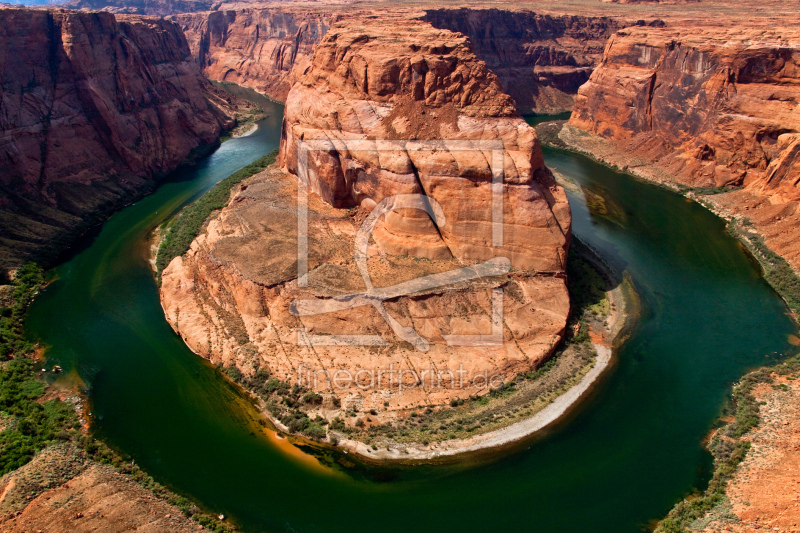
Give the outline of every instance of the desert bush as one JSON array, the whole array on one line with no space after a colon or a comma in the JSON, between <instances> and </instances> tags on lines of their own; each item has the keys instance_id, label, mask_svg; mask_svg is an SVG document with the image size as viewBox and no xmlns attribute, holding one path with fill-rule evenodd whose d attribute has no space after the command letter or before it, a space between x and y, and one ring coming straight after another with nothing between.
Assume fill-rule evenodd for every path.
<instances>
[{"instance_id":1,"label":"desert bush","mask_svg":"<svg viewBox=\"0 0 800 533\"><path fill-rule=\"evenodd\" d=\"M176 218L169 227L159 247L157 255L156 266L159 273L176 257L180 256L187 252L193 240L197 237L205 222L213 211L221 209L229 203L231 188L243 180L260 172L275 161L277 154L275 150L241 169L222 180L196 201L185 208Z\"/></svg>"}]
</instances>

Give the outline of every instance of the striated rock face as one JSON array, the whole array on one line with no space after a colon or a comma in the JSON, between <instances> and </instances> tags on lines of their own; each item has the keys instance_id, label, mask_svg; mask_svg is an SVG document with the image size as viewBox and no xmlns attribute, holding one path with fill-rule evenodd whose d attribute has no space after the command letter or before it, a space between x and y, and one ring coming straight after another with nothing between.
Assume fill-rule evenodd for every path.
<instances>
[{"instance_id":1,"label":"striated rock face","mask_svg":"<svg viewBox=\"0 0 800 533\"><path fill-rule=\"evenodd\" d=\"M177 25L166 21L131 18L116 19L109 13L82 13L9 9L0 11L0 74L2 81L0 124L0 248L0 267L9 268L28 258L46 260L69 243L69 239L121 203L153 187L154 180L173 170L187 159L205 152L217 142L222 127L231 121L205 97L208 85L191 58L187 43Z\"/></svg>"},{"instance_id":2,"label":"striated rock face","mask_svg":"<svg viewBox=\"0 0 800 533\"><path fill-rule=\"evenodd\" d=\"M628 23L617 19L569 15L545 15L532 12L477 8L412 10L397 8L376 12L374 16L395 20L402 18L427 22L437 28L461 33L469 38L473 51L499 78L505 92L513 98L520 112L555 113L572 109L574 95L602 57L603 47L609 36ZM365 14L334 8L304 8L288 6L279 9L258 7L216 12L183 14L172 17L184 30L193 54L209 78L219 81L230 81L250 87L284 102L296 77L291 73L297 64L296 72L302 73L312 58L313 49L334 21L359 20Z\"/></svg>"},{"instance_id":3,"label":"striated rock face","mask_svg":"<svg viewBox=\"0 0 800 533\"><path fill-rule=\"evenodd\" d=\"M282 167L308 181L308 275L298 281L298 181L277 168L246 184L183 257L175 259L162 274L161 298L168 320L194 351L214 361L236 366L247 376L266 366L276 376L340 399L323 405L394 411L420 405L447 405L450 399L488 392L487 377L494 386L545 361L563 334L569 307L563 272L570 235L570 212L566 197L544 164L536 133L519 116L494 75L472 54L465 37L418 21L353 19L331 27L288 97L280 153ZM334 343L329 335L363 335L355 345L342 336ZM493 163L498 177L496 204L492 197ZM374 220L376 205L396 207ZM465 279L451 277L464 266L471 266ZM377 294L383 304L363 300L364 293ZM303 146L307 147L308 172L303 171ZM494 240L493 228L502 229L502 242ZM492 226L494 204L502 217ZM336 417L337 407L321 414Z\"/></svg>"},{"instance_id":4,"label":"striated rock face","mask_svg":"<svg viewBox=\"0 0 800 533\"><path fill-rule=\"evenodd\" d=\"M462 33L469 37L476 55L498 76L505 90L515 101L521 112L558 113L571 110L574 96L581 85L587 81L593 69L600 61L605 43L610 36L624 25L622 21L605 17L541 14L528 11L509 11L494 9L461 9L428 9L423 19L436 27Z\"/></svg>"},{"instance_id":5,"label":"striated rock face","mask_svg":"<svg viewBox=\"0 0 800 533\"><path fill-rule=\"evenodd\" d=\"M387 157L378 152L344 148L313 150L308 156L311 189L334 207L374 206L388 196L398 194L426 194L440 204L449 223L439 228L399 216L389 218L380 233L397 245L407 233L432 244L424 255L434 257L454 255L460 261L483 260L501 253L511 258L514 267L551 272L563 272L569 229L568 207L562 190L556 186L544 163L536 132L517 116L513 101L503 92L497 79L471 51L464 36L433 28L422 22L401 23L399 19L393 24L355 24L352 20L333 27L317 47L313 63L293 89L286 102L280 154L282 166L297 175L299 142L363 139L501 141L504 148L495 155L475 142L473 151L437 146L432 150L423 143L411 144L399 154ZM502 169L505 182L504 244L501 250L492 249L491 185L494 156L500 159L494 167ZM465 209L462 204L481 203L483 214Z\"/></svg>"},{"instance_id":6,"label":"striated rock face","mask_svg":"<svg viewBox=\"0 0 800 533\"><path fill-rule=\"evenodd\" d=\"M326 32L334 15L328 12L294 9L247 9L191 14L181 14L172 18L184 31L194 56L206 75L212 80L232 82L249 87L284 102L294 80L291 75L293 68L298 64L300 70L310 62L314 46Z\"/></svg>"},{"instance_id":7,"label":"striated rock face","mask_svg":"<svg viewBox=\"0 0 800 533\"><path fill-rule=\"evenodd\" d=\"M800 40L795 30L782 29L744 34L740 31L709 27L689 30L650 29L627 29L612 37L599 67L579 92L570 124L613 141L624 151L643 156L673 179L687 186L713 188L727 185L742 186L744 190L712 198L728 212L753 219L771 247L789 259L796 268L800 267L800 250L797 246L795 213L800 197L800 167L797 163L800 150Z\"/></svg>"},{"instance_id":8,"label":"striated rock face","mask_svg":"<svg viewBox=\"0 0 800 533\"><path fill-rule=\"evenodd\" d=\"M187 533L198 530L198 524L185 516L181 510L141 486L130 477L116 472L112 467L91 461L83 451L65 443L43 449L31 462L0 478L0 529L7 533L27 533L41 531L52 533L79 533L101 531L112 533L130 531Z\"/></svg>"}]
</instances>

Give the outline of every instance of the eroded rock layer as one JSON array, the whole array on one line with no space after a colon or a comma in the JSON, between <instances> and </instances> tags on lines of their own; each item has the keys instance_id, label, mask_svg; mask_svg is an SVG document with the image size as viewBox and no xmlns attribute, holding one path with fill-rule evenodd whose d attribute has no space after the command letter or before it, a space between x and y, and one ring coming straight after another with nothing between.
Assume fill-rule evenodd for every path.
<instances>
[{"instance_id":1,"label":"eroded rock layer","mask_svg":"<svg viewBox=\"0 0 800 533\"><path fill-rule=\"evenodd\" d=\"M578 88L585 82L602 55L604 43L615 30L634 22L597 16L556 15L540 14L527 10L514 11L479 8L413 10L401 7L391 9L381 6L372 16L423 20L438 28L462 33L469 38L474 52L499 78L505 92L513 98L521 112L553 113L569 111ZM295 79L292 74L293 67L299 64L298 73L310 62L314 47L322 38L331 24L336 21L357 20L365 15L360 11L332 6L318 8L287 5L279 7L256 7L206 13L181 14L172 18L183 28L195 57L209 78L219 81L229 81L248 86L284 102Z\"/></svg>"},{"instance_id":2,"label":"eroded rock layer","mask_svg":"<svg viewBox=\"0 0 800 533\"><path fill-rule=\"evenodd\" d=\"M177 15L173 18L182 28L199 65L210 79L235 83L249 87L284 102L294 81L291 75L294 65L305 65L310 61L314 45L322 38L334 16L331 12L289 7L285 8L251 8L205 13Z\"/></svg>"},{"instance_id":3,"label":"eroded rock layer","mask_svg":"<svg viewBox=\"0 0 800 533\"><path fill-rule=\"evenodd\" d=\"M800 268L800 249L797 245L798 219L795 215L800 197L800 107L800 40L796 31L791 29L760 30L751 34L731 29L709 27L689 30L661 29L625 29L611 38L600 66L579 91L570 125L613 141L622 151L644 157L671 179L687 186L713 189L722 186L741 186L741 190L711 199L733 214L750 217L766 237L769 246Z\"/></svg>"},{"instance_id":4,"label":"eroded rock layer","mask_svg":"<svg viewBox=\"0 0 800 533\"><path fill-rule=\"evenodd\" d=\"M206 98L207 83L192 60L186 40L177 25L162 20L130 18L117 19L111 14L7 9L0 11L0 74L2 81L0 132L0 266L8 269L26 258L47 259L67 245L72 236L123 202L151 188L155 179L171 171L188 158L203 153L217 142L222 127L231 120Z\"/></svg>"},{"instance_id":5,"label":"eroded rock layer","mask_svg":"<svg viewBox=\"0 0 800 533\"><path fill-rule=\"evenodd\" d=\"M423 19L436 27L462 33L469 37L475 52L499 78L505 90L515 101L521 112L558 113L572 110L574 96L581 85L587 81L592 71L601 59L604 46L609 36L627 24L619 19L570 15L553 15L536 13L529 11L509 11L494 9L428 9Z\"/></svg>"},{"instance_id":6,"label":"eroded rock layer","mask_svg":"<svg viewBox=\"0 0 800 533\"><path fill-rule=\"evenodd\" d=\"M450 399L488 392L487 376L494 386L545 361L563 335L569 307L563 272L570 235L570 211L565 195L544 165L536 132L517 116L515 108L495 77L471 51L464 36L416 22L364 20L333 25L315 51L313 62L288 94L280 156L283 167L298 178L274 168L245 185L184 256L176 259L162 273L161 299L169 321L195 352L251 375L264 366L280 379L303 384L329 396L329 418L350 407L394 411L421 405L446 405ZM308 254L308 276L298 281L298 185L308 176ZM362 298L364 293L383 294L383 305L341 305ZM374 208L395 206L369 226ZM354 345L330 336L362 336ZM448 277L469 265L467 279ZM362 265L353 250L366 249ZM303 171L304 151L308 147L308 172ZM495 241L494 229L502 229L502 242ZM498 199L491 197L493 177ZM493 205L503 218L493 219Z\"/></svg>"}]
</instances>

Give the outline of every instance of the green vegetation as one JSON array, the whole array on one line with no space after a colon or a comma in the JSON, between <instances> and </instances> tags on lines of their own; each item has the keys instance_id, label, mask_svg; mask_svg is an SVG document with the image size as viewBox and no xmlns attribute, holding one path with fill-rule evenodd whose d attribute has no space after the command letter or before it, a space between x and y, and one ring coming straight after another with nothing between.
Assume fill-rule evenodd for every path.
<instances>
[{"instance_id":1,"label":"green vegetation","mask_svg":"<svg viewBox=\"0 0 800 533\"><path fill-rule=\"evenodd\" d=\"M302 409L304 407L317 406L321 404L323 400L322 396L299 385L292 385L271 376L269 370L265 368L259 369L252 378L244 377L240 371L234 367L229 367L221 370L232 380L254 393L266 402L266 408L275 419L288 428L290 432L301 434L313 440L321 440L325 437L327 432L324 426L328 424L327 420L318 417L312 420Z\"/></svg>"},{"instance_id":2,"label":"green vegetation","mask_svg":"<svg viewBox=\"0 0 800 533\"><path fill-rule=\"evenodd\" d=\"M14 353L25 353L33 350L33 346L24 338L23 327L23 318L25 311L36 293L44 282L44 276L41 268L34 264L30 263L19 268L14 278L10 299L7 306L0 307L0 357L8 357Z\"/></svg>"},{"instance_id":3,"label":"green vegetation","mask_svg":"<svg viewBox=\"0 0 800 533\"><path fill-rule=\"evenodd\" d=\"M748 374L733 389L733 402L735 409L734 420L716 432L708 447L714 458L714 473L706 491L688 498L677 504L664 520L656 528L655 533L683 533L694 529L692 524L713 512L721 511L722 518L726 517L724 508L727 503L726 489L738 466L744 459L751 445L750 441L745 438L748 432L760 424L759 405L753 395L753 389L760 384L773 382L773 374L797 376L800 371L800 354L772 367L764 367Z\"/></svg>"},{"instance_id":4,"label":"green vegetation","mask_svg":"<svg viewBox=\"0 0 800 533\"><path fill-rule=\"evenodd\" d=\"M197 237L205 222L213 211L221 209L229 203L231 188L245 179L258 173L274 162L277 156L277 149L241 169L222 180L195 202L186 207L170 224L159 247L156 262L156 266L159 273L168 265L171 260L187 252L193 240Z\"/></svg>"},{"instance_id":5,"label":"green vegetation","mask_svg":"<svg viewBox=\"0 0 800 533\"><path fill-rule=\"evenodd\" d=\"M0 310L0 356L6 359L0 367L0 414L5 426L0 434L0 476L28 463L37 452L52 442L70 439L80 427L76 413L71 407L58 399L42 401L45 391L45 384L37 375L38 364L31 358L34 346L25 339L23 329L24 312L44 282L43 271L36 264L26 264L18 270L12 283L13 291L8 305Z\"/></svg>"},{"instance_id":6,"label":"green vegetation","mask_svg":"<svg viewBox=\"0 0 800 533\"><path fill-rule=\"evenodd\" d=\"M782 297L795 315L800 315L800 279L791 266L785 259L774 252L765 244L762 237L744 230L741 226L749 226L753 223L746 219L739 226L735 221L728 224L729 233L743 241L751 253L761 264L764 276L768 282Z\"/></svg>"},{"instance_id":7,"label":"green vegetation","mask_svg":"<svg viewBox=\"0 0 800 533\"><path fill-rule=\"evenodd\" d=\"M4 418L9 421L8 426L0 435L0 476L5 474L22 466L31 460L37 452L49 444L61 440L70 440L80 427L76 414L72 407L57 399L39 403L45 391L44 383L36 374L36 363L22 354L5 363L0 374L0 410Z\"/></svg>"},{"instance_id":8,"label":"green vegetation","mask_svg":"<svg viewBox=\"0 0 800 533\"><path fill-rule=\"evenodd\" d=\"M26 264L18 270L13 280L9 298L0 309L0 356L3 360L0 364L0 477L32 461L37 452L52 444L67 442L86 451L91 460L110 465L169 503L178 507L183 513L211 531L224 533L236 531L233 527L220 521L213 515L202 510L185 498L175 494L156 482L131 461L111 449L105 444L82 432L77 413L71 405L59 399L45 400L46 384L38 372L42 364L35 359L34 347L24 336L24 317L26 309L45 281L42 269L34 264Z\"/></svg>"},{"instance_id":9,"label":"green vegetation","mask_svg":"<svg viewBox=\"0 0 800 533\"><path fill-rule=\"evenodd\" d=\"M676 182L674 185L677 191L682 194L686 194L690 192L700 195L704 195L706 196L726 193L742 189L742 186L726 185L714 187L692 187Z\"/></svg>"}]
</instances>

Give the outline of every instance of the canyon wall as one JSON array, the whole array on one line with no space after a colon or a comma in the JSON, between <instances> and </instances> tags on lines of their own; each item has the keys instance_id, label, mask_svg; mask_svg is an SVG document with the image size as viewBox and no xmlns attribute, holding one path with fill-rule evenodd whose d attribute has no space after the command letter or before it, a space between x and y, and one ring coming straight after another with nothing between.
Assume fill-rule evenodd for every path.
<instances>
[{"instance_id":1,"label":"canyon wall","mask_svg":"<svg viewBox=\"0 0 800 533\"><path fill-rule=\"evenodd\" d=\"M574 96L581 85L587 81L593 69L600 61L608 37L627 23L608 17L540 14L529 11L511 11L492 9L461 8L457 9L427 9L423 19L436 27L462 33L469 37L476 55L498 76L505 90L514 99L521 113L558 113L572 110Z\"/></svg>"},{"instance_id":2,"label":"canyon wall","mask_svg":"<svg viewBox=\"0 0 800 533\"><path fill-rule=\"evenodd\" d=\"M194 56L206 75L212 80L232 82L249 87L278 100L285 101L294 80L292 71L296 64L299 71L310 62L314 46L324 35L335 16L331 12L292 8L245 9L176 15L171 19L179 24L187 38Z\"/></svg>"},{"instance_id":3,"label":"canyon wall","mask_svg":"<svg viewBox=\"0 0 800 533\"><path fill-rule=\"evenodd\" d=\"M207 99L208 85L191 57L187 43L177 25L163 20L130 18L117 19L111 14L7 9L0 12L0 74L2 81L0 124L0 234L0 268L10 268L29 258L49 262L81 232L124 202L152 189L154 182L190 158L206 153L218 140L222 126L231 125L231 119Z\"/></svg>"},{"instance_id":4,"label":"canyon wall","mask_svg":"<svg viewBox=\"0 0 800 533\"><path fill-rule=\"evenodd\" d=\"M520 112L555 113L571 110L576 91L587 79L602 55L604 45L610 35L627 23L619 19L569 15L545 15L532 12L476 8L412 10L407 8L387 9L381 6L374 15L424 21L437 28L461 33L469 38L473 51L499 78L505 92L514 99ZM364 16L364 12L331 7L319 8L289 6L280 8L247 8L225 11L183 14L172 17L184 30L194 55L208 77L218 81L229 81L250 87L284 102L297 76L293 70L301 74L312 58L313 48L322 38L331 24L338 20L356 20Z\"/></svg>"},{"instance_id":5,"label":"canyon wall","mask_svg":"<svg viewBox=\"0 0 800 533\"><path fill-rule=\"evenodd\" d=\"M751 32L715 27L684 29L626 29L611 37L600 65L579 92L569 125L607 139L623 154L634 154L659 172L657 179L677 182L685 186L712 189L730 185L739 190L704 197L728 214L747 217L766 239L768 245L800 269L800 249L797 229L800 225L800 164L800 40L795 30L783 28Z\"/></svg>"},{"instance_id":6,"label":"canyon wall","mask_svg":"<svg viewBox=\"0 0 800 533\"><path fill-rule=\"evenodd\" d=\"M162 274L161 299L169 322L195 352L251 376L264 367L279 379L308 386L325 397L319 414L330 419L351 408L377 412L376 420L385 421L398 412L420 405L447 405L453 399L481 393L535 367L548 358L563 335L570 306L564 276L571 221L567 198L545 166L536 132L522 120L497 79L473 53L465 36L405 18L351 19L333 25L316 48L312 61L288 95L280 151L280 165L245 183L184 256L174 259ZM298 179L308 184L307 254L298 257ZM300 262L307 261L308 273L299 278ZM394 208L377 217L375 207ZM376 306L365 293L382 298Z\"/></svg>"}]
</instances>

